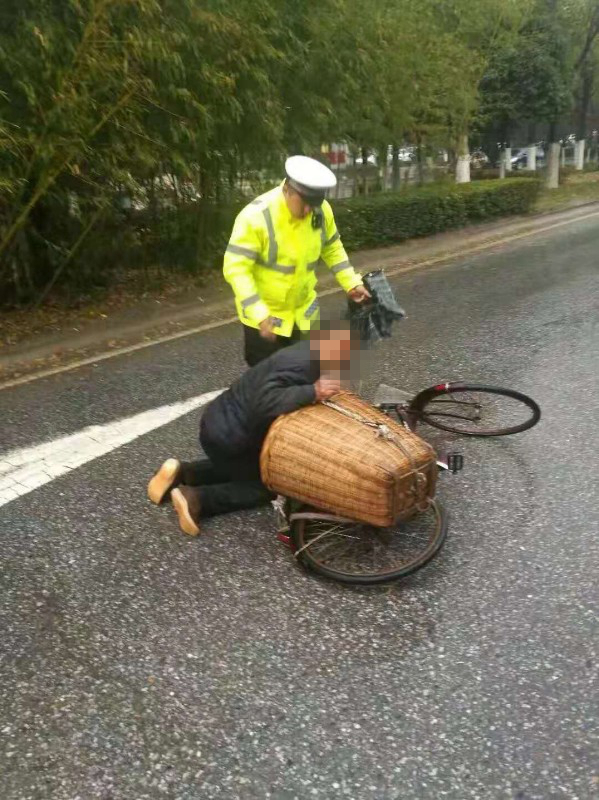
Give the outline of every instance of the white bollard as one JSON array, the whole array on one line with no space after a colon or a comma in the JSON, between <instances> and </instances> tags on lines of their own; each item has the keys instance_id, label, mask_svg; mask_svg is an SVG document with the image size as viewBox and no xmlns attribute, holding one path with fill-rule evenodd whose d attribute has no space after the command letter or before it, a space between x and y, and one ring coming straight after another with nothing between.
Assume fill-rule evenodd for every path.
<instances>
[{"instance_id":1,"label":"white bollard","mask_svg":"<svg viewBox=\"0 0 599 800\"><path fill-rule=\"evenodd\" d=\"M512 155L512 151L511 147L506 147L504 150L505 168L507 172L512 171L512 165L511 161Z\"/></svg>"}]
</instances>

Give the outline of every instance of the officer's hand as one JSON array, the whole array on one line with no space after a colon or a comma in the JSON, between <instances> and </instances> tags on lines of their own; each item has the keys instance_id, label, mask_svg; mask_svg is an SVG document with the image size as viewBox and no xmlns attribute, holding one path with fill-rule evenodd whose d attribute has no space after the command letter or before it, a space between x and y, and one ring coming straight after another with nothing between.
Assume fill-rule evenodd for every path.
<instances>
[{"instance_id":1,"label":"officer's hand","mask_svg":"<svg viewBox=\"0 0 599 800\"><path fill-rule=\"evenodd\" d=\"M259 328L260 336L265 339L272 342L276 341L276 335L274 332L274 320L272 317L268 317L260 323Z\"/></svg>"},{"instance_id":2,"label":"officer's hand","mask_svg":"<svg viewBox=\"0 0 599 800\"><path fill-rule=\"evenodd\" d=\"M316 397L316 402L328 399L339 392L341 389L341 384L339 379L321 377L314 385Z\"/></svg>"},{"instance_id":3,"label":"officer's hand","mask_svg":"<svg viewBox=\"0 0 599 800\"><path fill-rule=\"evenodd\" d=\"M360 285L350 290L347 294L349 298L353 301L357 303L361 303L371 298L371 296L367 289L362 285Z\"/></svg>"}]
</instances>

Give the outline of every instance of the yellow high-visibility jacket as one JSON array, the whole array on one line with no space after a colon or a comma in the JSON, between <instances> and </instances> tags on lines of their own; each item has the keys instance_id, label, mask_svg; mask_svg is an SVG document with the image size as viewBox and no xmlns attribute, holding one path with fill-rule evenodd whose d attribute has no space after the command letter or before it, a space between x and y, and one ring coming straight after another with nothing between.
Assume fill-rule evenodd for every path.
<instances>
[{"instance_id":1,"label":"yellow high-visibility jacket","mask_svg":"<svg viewBox=\"0 0 599 800\"><path fill-rule=\"evenodd\" d=\"M321 260L332 271L343 290L348 291L362 284L362 279L351 266L339 236L330 204L325 201L322 206L324 220L322 229L313 229L310 213L305 219L294 219L288 209L281 185L255 199L238 214L224 258L223 276L232 287L240 320L243 324L255 328L269 316L276 318L275 331L279 335L290 336L295 323L300 330L308 330L311 323L319 317L319 308L316 293L316 267Z\"/></svg>"}]
</instances>

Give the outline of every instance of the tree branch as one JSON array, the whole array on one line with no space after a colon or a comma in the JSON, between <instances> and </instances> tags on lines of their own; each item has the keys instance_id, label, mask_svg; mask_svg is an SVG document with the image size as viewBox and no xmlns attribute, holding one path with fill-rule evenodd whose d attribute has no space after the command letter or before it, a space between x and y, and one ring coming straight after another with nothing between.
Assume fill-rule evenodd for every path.
<instances>
[{"instance_id":1,"label":"tree branch","mask_svg":"<svg viewBox=\"0 0 599 800\"><path fill-rule=\"evenodd\" d=\"M595 7L592 14L584 45L580 54L575 64L575 70L579 71L586 61L596 38L599 34L599 1Z\"/></svg>"}]
</instances>

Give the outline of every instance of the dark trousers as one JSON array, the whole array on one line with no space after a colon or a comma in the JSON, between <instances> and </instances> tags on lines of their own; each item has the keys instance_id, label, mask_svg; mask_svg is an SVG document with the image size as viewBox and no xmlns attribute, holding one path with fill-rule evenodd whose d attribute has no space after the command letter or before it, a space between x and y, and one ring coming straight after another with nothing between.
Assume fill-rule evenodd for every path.
<instances>
[{"instance_id":1,"label":"dark trousers","mask_svg":"<svg viewBox=\"0 0 599 800\"><path fill-rule=\"evenodd\" d=\"M260 334L259 330L243 325L244 335L244 355L246 363L251 367L263 360L284 347L294 344L300 340L301 334L299 329L295 327L290 337L282 336L277 335L275 341L270 341L263 338Z\"/></svg>"},{"instance_id":2,"label":"dark trousers","mask_svg":"<svg viewBox=\"0 0 599 800\"><path fill-rule=\"evenodd\" d=\"M202 441L202 445L208 457L194 462L183 462L179 481L184 485L198 488L202 518L230 512L254 508L268 503L275 497L260 480L259 453L248 453L233 457L219 452L206 441Z\"/></svg>"}]
</instances>

